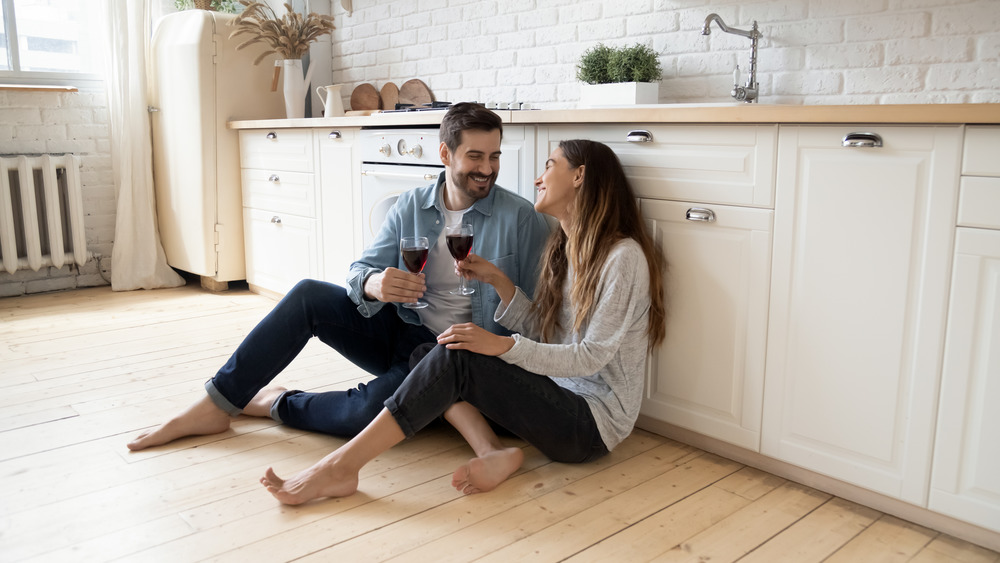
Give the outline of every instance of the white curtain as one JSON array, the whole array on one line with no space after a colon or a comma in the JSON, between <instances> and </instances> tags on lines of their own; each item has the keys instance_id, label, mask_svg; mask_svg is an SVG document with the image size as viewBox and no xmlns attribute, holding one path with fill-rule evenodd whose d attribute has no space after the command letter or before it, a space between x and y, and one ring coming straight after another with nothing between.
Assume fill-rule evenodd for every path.
<instances>
[{"instance_id":1,"label":"white curtain","mask_svg":"<svg viewBox=\"0 0 1000 563\"><path fill-rule=\"evenodd\" d=\"M119 291L184 286L185 280L168 266L158 233L153 189L151 131L147 108L147 62L150 42L151 0L102 0L108 24L107 39L106 76L112 132L111 139L112 163L118 197L115 236L112 257L112 290Z\"/></svg>"}]
</instances>

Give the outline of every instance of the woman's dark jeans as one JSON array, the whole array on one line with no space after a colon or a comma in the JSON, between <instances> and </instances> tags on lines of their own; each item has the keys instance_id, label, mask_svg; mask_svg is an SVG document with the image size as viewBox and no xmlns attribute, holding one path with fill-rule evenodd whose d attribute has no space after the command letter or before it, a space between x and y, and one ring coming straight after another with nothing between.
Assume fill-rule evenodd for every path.
<instances>
[{"instance_id":1,"label":"woman's dark jeans","mask_svg":"<svg viewBox=\"0 0 1000 563\"><path fill-rule=\"evenodd\" d=\"M412 437L415 433L441 415L456 402L465 401L477 408L483 415L531 444L552 460L562 462L584 462L599 458L608 452L585 399L561 387L550 378L532 373L497 358L451 349L438 345L424 357L385 404L407 437Z\"/></svg>"},{"instance_id":2,"label":"woman's dark jeans","mask_svg":"<svg viewBox=\"0 0 1000 563\"><path fill-rule=\"evenodd\" d=\"M433 333L421 326L407 324L399 318L395 306L387 304L372 318L364 318L341 286L314 280L303 280L297 284L249 334L226 363L206 385L206 389L216 404L235 416L293 360L314 335L356 365L378 377L351 390L319 393L289 392L281 397L271 410L276 419L293 427L340 436L355 436L381 411L384 402L398 387L409 371L409 356L419 344L436 341Z\"/></svg>"}]
</instances>

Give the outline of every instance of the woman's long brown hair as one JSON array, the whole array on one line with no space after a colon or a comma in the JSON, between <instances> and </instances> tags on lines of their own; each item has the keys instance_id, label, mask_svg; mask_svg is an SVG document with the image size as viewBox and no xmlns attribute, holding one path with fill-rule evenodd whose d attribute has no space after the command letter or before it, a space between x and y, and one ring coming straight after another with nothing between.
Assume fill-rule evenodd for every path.
<instances>
[{"instance_id":1,"label":"woman's long brown hair","mask_svg":"<svg viewBox=\"0 0 1000 563\"><path fill-rule=\"evenodd\" d=\"M663 274L666 267L665 259L646 230L634 195L618 158L610 148L603 144L587 140L564 140L558 145L572 168L585 166L583 181L574 201L568 232L558 229L550 236L544 255L534 302L535 311L541 316L542 341L549 342L558 323L558 317L562 302L562 290L571 262L574 274L570 297L574 313L573 332L579 332L594 311L598 284L603 266L614 244L625 238L632 238L641 246L649 268L650 304L647 335L650 349L664 339L666 311L663 290Z\"/></svg>"}]
</instances>

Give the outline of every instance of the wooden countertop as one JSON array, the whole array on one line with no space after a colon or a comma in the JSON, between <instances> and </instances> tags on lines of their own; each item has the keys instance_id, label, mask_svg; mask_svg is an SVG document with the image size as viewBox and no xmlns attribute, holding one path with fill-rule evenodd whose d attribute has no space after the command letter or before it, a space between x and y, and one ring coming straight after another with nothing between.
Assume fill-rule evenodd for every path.
<instances>
[{"instance_id":1,"label":"wooden countertop","mask_svg":"<svg viewBox=\"0 0 1000 563\"><path fill-rule=\"evenodd\" d=\"M800 105L735 104L700 105L696 104L668 104L612 108L537 110L518 111L496 110L505 123L516 124L643 123L833 123L894 124L1000 124L1000 103L986 104L929 104L804 106ZM333 118L250 120L231 121L228 125L230 129L349 127L438 125L445 112L424 112L393 113Z\"/></svg>"}]
</instances>

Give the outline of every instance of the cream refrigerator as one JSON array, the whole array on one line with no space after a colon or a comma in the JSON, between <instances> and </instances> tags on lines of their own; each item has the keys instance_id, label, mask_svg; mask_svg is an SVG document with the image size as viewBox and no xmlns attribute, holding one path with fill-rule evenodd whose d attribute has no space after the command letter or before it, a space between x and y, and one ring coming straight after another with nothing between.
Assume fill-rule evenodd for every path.
<instances>
[{"instance_id":1,"label":"cream refrigerator","mask_svg":"<svg viewBox=\"0 0 1000 563\"><path fill-rule=\"evenodd\" d=\"M203 286L224 289L227 282L246 278L238 133L226 127L230 120L284 118L282 91L270 91L274 66L273 57L253 64L262 47L256 44L237 52L236 47L245 36L230 39L232 15L202 10L187 10L167 15L158 21L152 39L150 89L150 106L153 140L153 163L158 225L168 264L177 269L201 276Z\"/></svg>"}]
</instances>

